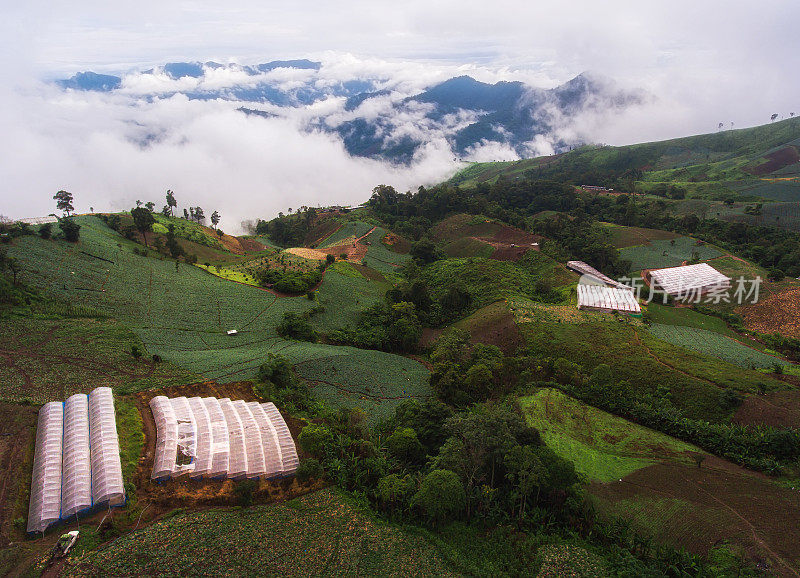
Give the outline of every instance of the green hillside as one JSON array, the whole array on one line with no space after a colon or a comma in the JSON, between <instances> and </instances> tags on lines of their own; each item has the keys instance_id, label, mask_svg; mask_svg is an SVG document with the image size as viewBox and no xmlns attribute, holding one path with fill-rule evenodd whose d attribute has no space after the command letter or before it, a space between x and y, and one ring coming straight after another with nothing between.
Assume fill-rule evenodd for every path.
<instances>
[{"instance_id":1,"label":"green hillside","mask_svg":"<svg viewBox=\"0 0 800 578\"><path fill-rule=\"evenodd\" d=\"M757 199L780 201L800 201L800 157L798 153L800 142L800 118L791 118L773 124L661 141L616 147L588 145L560 155L509 162L477 163L469 166L454 176L450 182L465 187L473 187L481 183L494 183L500 178L516 179L525 178L552 179L576 184L612 186L629 193L633 180L638 191L654 192L659 184L681 185L689 197Z\"/></svg>"}]
</instances>

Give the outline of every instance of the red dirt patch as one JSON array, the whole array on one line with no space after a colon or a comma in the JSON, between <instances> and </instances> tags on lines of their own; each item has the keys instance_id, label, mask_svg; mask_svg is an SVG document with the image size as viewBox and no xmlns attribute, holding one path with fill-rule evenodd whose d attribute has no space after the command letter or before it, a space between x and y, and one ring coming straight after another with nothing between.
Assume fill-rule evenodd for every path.
<instances>
[{"instance_id":1,"label":"red dirt patch","mask_svg":"<svg viewBox=\"0 0 800 578\"><path fill-rule=\"evenodd\" d=\"M745 425L755 425L764 424L779 427L796 428L800 427L800 390L770 392L764 395L748 395L733 417L733 421Z\"/></svg>"},{"instance_id":2,"label":"red dirt patch","mask_svg":"<svg viewBox=\"0 0 800 578\"><path fill-rule=\"evenodd\" d=\"M624 515L634 514L634 525L655 533L655 538L698 554L707 554L711 548L726 541L741 545L749 559L756 562L767 561L770 575L797 576L800 563L800 491L780 487L765 476L753 473L713 456L708 456L700 468L672 463L658 464L636 471L619 482L604 484L595 483L590 486L590 493L600 500L601 510Z\"/></svg>"},{"instance_id":3,"label":"red dirt patch","mask_svg":"<svg viewBox=\"0 0 800 578\"><path fill-rule=\"evenodd\" d=\"M400 254L409 254L411 247L411 243L409 240L394 233L389 232L382 238L382 243L388 247L393 251Z\"/></svg>"},{"instance_id":4,"label":"red dirt patch","mask_svg":"<svg viewBox=\"0 0 800 578\"><path fill-rule=\"evenodd\" d=\"M773 172L795 163L800 162L800 154L795 146L787 146L766 156L769 160L748 170L752 174L756 176L762 176Z\"/></svg>"},{"instance_id":5,"label":"red dirt patch","mask_svg":"<svg viewBox=\"0 0 800 578\"><path fill-rule=\"evenodd\" d=\"M267 248L264 244L251 238L245 237L239 237L238 239L240 244L244 251L248 253L264 251Z\"/></svg>"}]
</instances>

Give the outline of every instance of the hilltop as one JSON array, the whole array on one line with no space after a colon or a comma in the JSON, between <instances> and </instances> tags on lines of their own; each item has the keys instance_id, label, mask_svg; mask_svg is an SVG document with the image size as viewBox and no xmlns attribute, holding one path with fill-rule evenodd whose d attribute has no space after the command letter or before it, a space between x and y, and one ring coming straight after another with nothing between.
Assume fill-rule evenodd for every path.
<instances>
[{"instance_id":1,"label":"hilltop","mask_svg":"<svg viewBox=\"0 0 800 578\"><path fill-rule=\"evenodd\" d=\"M688 198L782 201L799 201L800 194L800 118L791 118L767 125L641 144L622 146L584 146L559 155L511 162L475 163L454 176L449 182L467 187L494 182L499 178L544 178L570 182L574 184L616 187L623 192L658 193L662 185L680 185ZM663 197L668 196L666 189L659 194Z\"/></svg>"}]
</instances>

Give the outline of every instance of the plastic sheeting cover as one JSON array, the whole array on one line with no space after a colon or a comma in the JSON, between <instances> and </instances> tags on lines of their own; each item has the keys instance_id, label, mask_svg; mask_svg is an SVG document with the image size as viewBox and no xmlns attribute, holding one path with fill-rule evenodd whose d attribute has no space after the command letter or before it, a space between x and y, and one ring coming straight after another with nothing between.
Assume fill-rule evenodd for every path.
<instances>
[{"instance_id":1,"label":"plastic sheeting cover","mask_svg":"<svg viewBox=\"0 0 800 578\"><path fill-rule=\"evenodd\" d=\"M62 464L63 407L61 402L52 402L44 405L39 411L36 436L27 530L31 532L41 532L60 517Z\"/></svg>"},{"instance_id":2,"label":"plastic sheeting cover","mask_svg":"<svg viewBox=\"0 0 800 578\"><path fill-rule=\"evenodd\" d=\"M89 408L91 463L92 491L93 500L95 504L108 501L112 505L117 505L123 503L125 498L121 466L119 443L117 432L112 388L106 387L101 387L92 391L89 395Z\"/></svg>"},{"instance_id":3,"label":"plastic sheeting cover","mask_svg":"<svg viewBox=\"0 0 800 578\"><path fill-rule=\"evenodd\" d=\"M49 402L40 409L38 418L27 528L29 532L40 532L59 519L69 518L90 507L107 502L114 506L125 501L112 389L105 387L94 389L89 395L73 395L64 402Z\"/></svg>"},{"instance_id":4,"label":"plastic sheeting cover","mask_svg":"<svg viewBox=\"0 0 800 578\"><path fill-rule=\"evenodd\" d=\"M273 477L292 473L297 469L298 461L294 440L282 416L274 404L212 398L167 398L159 395L150 401L157 429L156 449L152 477L158 480L177 476L187 471L187 466L176 466L181 448L193 448L188 452L194 457L190 470L192 476L224 477L238 479L246 477ZM186 430L183 438L180 432L181 426Z\"/></svg>"},{"instance_id":5,"label":"plastic sheeting cover","mask_svg":"<svg viewBox=\"0 0 800 578\"><path fill-rule=\"evenodd\" d=\"M65 517L70 516L92 506L91 454L90 446L89 413L88 395L77 394L68 398L64 404L64 427L63 442L61 515Z\"/></svg>"}]
</instances>

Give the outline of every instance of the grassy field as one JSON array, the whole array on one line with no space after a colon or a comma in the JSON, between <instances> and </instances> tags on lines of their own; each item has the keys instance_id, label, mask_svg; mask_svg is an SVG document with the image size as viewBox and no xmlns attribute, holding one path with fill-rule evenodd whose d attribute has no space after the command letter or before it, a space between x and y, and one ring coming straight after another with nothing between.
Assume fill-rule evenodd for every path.
<instances>
[{"instance_id":1,"label":"grassy field","mask_svg":"<svg viewBox=\"0 0 800 578\"><path fill-rule=\"evenodd\" d=\"M472 257L489 258L495 250L490 244L480 240L471 238L463 238L449 242L442 246L442 250L444 254L451 258L467 258Z\"/></svg>"},{"instance_id":2,"label":"grassy field","mask_svg":"<svg viewBox=\"0 0 800 578\"><path fill-rule=\"evenodd\" d=\"M426 539L381 522L354 504L339 491L328 489L284 503L253 507L246 510L230 509L215 509L189 513L179 512L146 528L125 536L103 549L88 555L78 563L70 564L65 570L66 576L121 575L296 575L300 573L304 575L454 575L452 568Z\"/></svg>"},{"instance_id":3,"label":"grassy field","mask_svg":"<svg viewBox=\"0 0 800 578\"><path fill-rule=\"evenodd\" d=\"M619 249L632 246L643 245L655 240L671 240L679 237L679 235L671 232L654 229L643 228L639 227L630 227L608 223L600 223L608 234L610 243Z\"/></svg>"},{"instance_id":4,"label":"grassy field","mask_svg":"<svg viewBox=\"0 0 800 578\"><path fill-rule=\"evenodd\" d=\"M379 272L390 279L398 278L398 268L407 263L411 259L409 255L395 252L389 249L382 241L388 232L385 229L378 227L360 242L368 245L367 252L362 261L365 265Z\"/></svg>"},{"instance_id":5,"label":"grassy field","mask_svg":"<svg viewBox=\"0 0 800 578\"><path fill-rule=\"evenodd\" d=\"M698 245L694 239L687 237L681 237L670 240L656 240L644 245L623 248L619 251L622 258L631 261L631 271L679 266L685 261L690 261L695 254L701 262L712 258L723 256L722 252L708 245Z\"/></svg>"},{"instance_id":6,"label":"grassy field","mask_svg":"<svg viewBox=\"0 0 800 578\"><path fill-rule=\"evenodd\" d=\"M522 296L533 297L536 277L511 262L475 258L477 259L453 259L436 261L425 268L422 274L423 278L430 287L443 292L452 285L461 284L468 288L473 300L473 306L481 307L510 296Z\"/></svg>"},{"instance_id":7,"label":"grassy field","mask_svg":"<svg viewBox=\"0 0 800 578\"><path fill-rule=\"evenodd\" d=\"M701 452L698 448L587 405L554 389L541 389L533 395L520 398L519 403L525 413L527 423L540 431L543 441L559 455L573 462L577 471L591 481L605 482L619 479L639 469L660 461L691 462L691 456L686 452Z\"/></svg>"}]
</instances>

